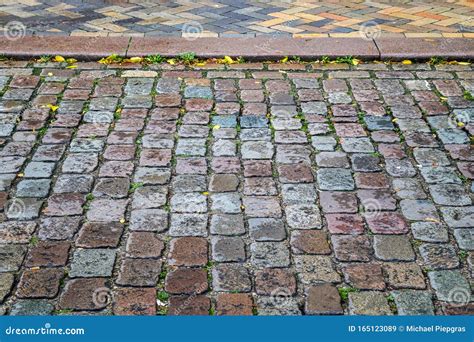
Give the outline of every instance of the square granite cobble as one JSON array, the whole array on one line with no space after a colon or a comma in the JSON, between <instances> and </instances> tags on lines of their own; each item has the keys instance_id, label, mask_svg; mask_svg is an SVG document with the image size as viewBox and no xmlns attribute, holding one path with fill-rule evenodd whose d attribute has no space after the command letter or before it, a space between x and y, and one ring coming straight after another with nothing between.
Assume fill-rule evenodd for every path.
<instances>
[{"instance_id":1,"label":"square granite cobble","mask_svg":"<svg viewBox=\"0 0 474 342\"><path fill-rule=\"evenodd\" d=\"M44 315L70 313L74 315L253 315L419 315L471 313L474 237L472 126L474 104L468 94L474 93L472 65L414 63L308 63L304 62L207 64L127 63L104 65L96 62L50 63L7 61L0 64L0 313L10 315Z\"/></svg>"}]
</instances>

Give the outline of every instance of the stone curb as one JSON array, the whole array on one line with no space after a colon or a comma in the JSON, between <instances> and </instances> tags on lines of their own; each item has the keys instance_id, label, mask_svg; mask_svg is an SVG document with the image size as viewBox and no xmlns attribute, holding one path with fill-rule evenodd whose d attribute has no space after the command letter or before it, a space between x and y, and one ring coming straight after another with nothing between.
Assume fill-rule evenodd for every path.
<instances>
[{"instance_id":1,"label":"stone curb","mask_svg":"<svg viewBox=\"0 0 474 342\"><path fill-rule=\"evenodd\" d=\"M166 57L175 56L184 52L195 52L197 57L206 58L229 56L236 57L241 56L249 60L265 60L281 58L285 56L297 56L307 60L316 59L324 56L337 57L350 55L364 60L381 59L424 59L434 56L453 59L474 59L474 39L464 38L384 38L369 40L358 38L314 38L310 39L296 38L279 38L263 36L255 38L203 38L191 39L172 37L163 38L107 37L91 37L29 36L14 40L9 40L5 37L0 37L0 54L8 57L21 58L30 58L42 55L59 55L86 60L93 60L113 54L124 56L142 56L154 54L159 54Z\"/></svg>"}]
</instances>

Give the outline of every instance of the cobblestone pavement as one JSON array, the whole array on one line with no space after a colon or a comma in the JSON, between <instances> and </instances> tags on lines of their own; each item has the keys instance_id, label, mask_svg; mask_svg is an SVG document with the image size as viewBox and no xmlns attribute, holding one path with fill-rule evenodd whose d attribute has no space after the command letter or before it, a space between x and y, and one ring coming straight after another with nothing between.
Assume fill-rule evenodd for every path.
<instances>
[{"instance_id":1,"label":"cobblestone pavement","mask_svg":"<svg viewBox=\"0 0 474 342\"><path fill-rule=\"evenodd\" d=\"M29 34L50 34L92 36L157 36L184 36L197 34L203 37L230 36L245 34L251 36L265 34L301 37L322 37L330 35L336 37L359 37L361 33L370 37L381 35L386 36L429 37L474 37L474 3L470 1L335 1L222 1L218 1L98 0L93 1L75 0L33 0L29 1L3 0L0 4L0 26L8 34L15 34L19 31Z\"/></svg>"},{"instance_id":2,"label":"cobblestone pavement","mask_svg":"<svg viewBox=\"0 0 474 342\"><path fill-rule=\"evenodd\" d=\"M0 240L0 300L5 314L174 314L263 315L336 314L472 314L473 235L474 207L472 203L474 155L470 143L474 110L474 73L471 66L415 64L359 64L266 64L256 63L191 67L164 64L142 68L79 62L76 69L67 69L60 63L0 62L1 207Z\"/></svg>"}]
</instances>

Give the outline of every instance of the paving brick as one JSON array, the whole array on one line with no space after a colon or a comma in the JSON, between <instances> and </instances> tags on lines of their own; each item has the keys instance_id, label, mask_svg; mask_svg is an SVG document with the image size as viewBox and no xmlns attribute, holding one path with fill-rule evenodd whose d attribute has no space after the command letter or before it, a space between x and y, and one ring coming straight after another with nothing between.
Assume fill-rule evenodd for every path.
<instances>
[{"instance_id":1,"label":"paving brick","mask_svg":"<svg viewBox=\"0 0 474 342\"><path fill-rule=\"evenodd\" d=\"M69 276L74 277L109 277L111 276L115 260L116 254L115 250L103 249L77 249L73 255Z\"/></svg>"},{"instance_id":2,"label":"paving brick","mask_svg":"<svg viewBox=\"0 0 474 342\"><path fill-rule=\"evenodd\" d=\"M47 267L62 266L66 265L68 259L68 255L70 247L70 242L60 241L57 242L53 241L41 241L30 249L27 256L25 265L28 267Z\"/></svg>"},{"instance_id":3,"label":"paving brick","mask_svg":"<svg viewBox=\"0 0 474 342\"><path fill-rule=\"evenodd\" d=\"M119 315L156 315L156 290L152 288L118 288L115 292L113 310L114 314Z\"/></svg>"},{"instance_id":4,"label":"paving brick","mask_svg":"<svg viewBox=\"0 0 474 342\"><path fill-rule=\"evenodd\" d=\"M63 278L64 274L63 269L51 269L25 270L22 274L18 284L18 288L15 294L20 298L54 298L58 293L61 279Z\"/></svg>"},{"instance_id":5,"label":"paving brick","mask_svg":"<svg viewBox=\"0 0 474 342\"><path fill-rule=\"evenodd\" d=\"M157 284L161 270L161 261L153 259L131 259L127 258L122 260L119 273L116 282L117 284L125 286L153 287Z\"/></svg>"},{"instance_id":6,"label":"paving brick","mask_svg":"<svg viewBox=\"0 0 474 342\"><path fill-rule=\"evenodd\" d=\"M251 296L246 294L219 294L217 298L216 311L217 315L252 315L253 301Z\"/></svg>"},{"instance_id":7,"label":"paving brick","mask_svg":"<svg viewBox=\"0 0 474 342\"><path fill-rule=\"evenodd\" d=\"M296 279L294 275L290 270L283 268L268 268L257 272L255 278L255 288L257 293L261 295L278 295L279 292L287 294L289 296L296 294Z\"/></svg>"},{"instance_id":8,"label":"paving brick","mask_svg":"<svg viewBox=\"0 0 474 342\"><path fill-rule=\"evenodd\" d=\"M249 272L245 267L239 264L235 263L223 263L215 266L212 270L212 283L213 289L217 291L234 292L236 291L241 292L248 292L252 289L252 284Z\"/></svg>"},{"instance_id":9,"label":"paving brick","mask_svg":"<svg viewBox=\"0 0 474 342\"><path fill-rule=\"evenodd\" d=\"M165 284L165 290L170 293L175 294L200 294L204 292L208 289L207 272L203 269L195 269L179 268L175 270L168 273L166 277Z\"/></svg>"},{"instance_id":10,"label":"paving brick","mask_svg":"<svg viewBox=\"0 0 474 342\"><path fill-rule=\"evenodd\" d=\"M168 315L208 315L211 307L211 303L210 299L205 296L201 295L197 296L195 294L190 296L170 296L169 302Z\"/></svg>"},{"instance_id":11,"label":"paving brick","mask_svg":"<svg viewBox=\"0 0 474 342\"><path fill-rule=\"evenodd\" d=\"M392 315L391 311L386 298L383 293L371 291L366 292L357 292L349 293L349 309L351 314L358 315Z\"/></svg>"},{"instance_id":12,"label":"paving brick","mask_svg":"<svg viewBox=\"0 0 474 342\"><path fill-rule=\"evenodd\" d=\"M424 289L426 286L424 278L421 269L417 264L413 263L386 263L383 267L385 273L387 277L387 284L395 288L405 288Z\"/></svg>"},{"instance_id":13,"label":"paving brick","mask_svg":"<svg viewBox=\"0 0 474 342\"><path fill-rule=\"evenodd\" d=\"M354 287L359 289L372 290L381 290L385 289L385 285L384 278L382 273L382 269L379 265L375 264L367 264L362 263L358 264L351 264L344 267L343 271L346 282L350 284Z\"/></svg>"},{"instance_id":14,"label":"paving brick","mask_svg":"<svg viewBox=\"0 0 474 342\"><path fill-rule=\"evenodd\" d=\"M59 306L61 309L72 310L94 310L103 309L111 298L111 294L110 290L107 286L105 278L80 278L67 281L59 301Z\"/></svg>"},{"instance_id":15,"label":"paving brick","mask_svg":"<svg viewBox=\"0 0 474 342\"><path fill-rule=\"evenodd\" d=\"M337 289L334 285L330 284L323 284L310 287L306 290L306 295L305 310L306 314L319 315L333 315L342 314L343 310L340 302L340 298L339 293Z\"/></svg>"},{"instance_id":16,"label":"paving brick","mask_svg":"<svg viewBox=\"0 0 474 342\"><path fill-rule=\"evenodd\" d=\"M370 240L365 236L360 236L339 235L331 237L332 242L335 253L337 259L341 261L370 261L370 251L371 253Z\"/></svg>"},{"instance_id":17,"label":"paving brick","mask_svg":"<svg viewBox=\"0 0 474 342\"><path fill-rule=\"evenodd\" d=\"M206 264L208 260L208 245L206 240L202 238L196 237L184 237L171 240L170 245L169 264L177 266L201 266Z\"/></svg>"}]
</instances>

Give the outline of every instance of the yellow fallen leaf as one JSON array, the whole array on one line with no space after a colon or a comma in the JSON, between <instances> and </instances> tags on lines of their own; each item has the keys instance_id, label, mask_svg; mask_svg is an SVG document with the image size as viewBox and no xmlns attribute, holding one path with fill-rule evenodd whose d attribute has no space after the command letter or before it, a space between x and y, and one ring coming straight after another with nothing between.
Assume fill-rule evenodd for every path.
<instances>
[{"instance_id":1,"label":"yellow fallen leaf","mask_svg":"<svg viewBox=\"0 0 474 342\"><path fill-rule=\"evenodd\" d=\"M459 62L456 64L461 65L467 66L472 64L469 62Z\"/></svg>"},{"instance_id":2,"label":"yellow fallen leaf","mask_svg":"<svg viewBox=\"0 0 474 342\"><path fill-rule=\"evenodd\" d=\"M69 64L73 64L77 62L77 60L73 58L70 58L66 59L66 62Z\"/></svg>"},{"instance_id":3,"label":"yellow fallen leaf","mask_svg":"<svg viewBox=\"0 0 474 342\"><path fill-rule=\"evenodd\" d=\"M214 125L213 128L215 130L217 130L221 128L221 126L219 125Z\"/></svg>"},{"instance_id":4,"label":"yellow fallen leaf","mask_svg":"<svg viewBox=\"0 0 474 342\"><path fill-rule=\"evenodd\" d=\"M462 122L458 122L457 125L459 127L463 127L466 125Z\"/></svg>"},{"instance_id":5,"label":"yellow fallen leaf","mask_svg":"<svg viewBox=\"0 0 474 342\"><path fill-rule=\"evenodd\" d=\"M65 58L59 55L58 55L54 57L54 61L60 63L65 62Z\"/></svg>"},{"instance_id":6,"label":"yellow fallen leaf","mask_svg":"<svg viewBox=\"0 0 474 342\"><path fill-rule=\"evenodd\" d=\"M439 223L440 221L434 218L428 217L424 219L426 220L424 221L434 222Z\"/></svg>"},{"instance_id":7,"label":"yellow fallen leaf","mask_svg":"<svg viewBox=\"0 0 474 342\"><path fill-rule=\"evenodd\" d=\"M126 223L125 222L125 219L123 218L121 218L119 222L122 224Z\"/></svg>"},{"instance_id":8,"label":"yellow fallen leaf","mask_svg":"<svg viewBox=\"0 0 474 342\"><path fill-rule=\"evenodd\" d=\"M440 100L444 102L445 102L449 99L446 97L440 97Z\"/></svg>"},{"instance_id":9,"label":"yellow fallen leaf","mask_svg":"<svg viewBox=\"0 0 474 342\"><path fill-rule=\"evenodd\" d=\"M19 173L17 176L21 178L22 177L24 177L24 174L23 173Z\"/></svg>"},{"instance_id":10,"label":"yellow fallen leaf","mask_svg":"<svg viewBox=\"0 0 474 342\"><path fill-rule=\"evenodd\" d=\"M53 104L48 104L47 107L51 109L53 112L58 111L56 110L60 107L59 106L51 105Z\"/></svg>"},{"instance_id":11,"label":"yellow fallen leaf","mask_svg":"<svg viewBox=\"0 0 474 342\"><path fill-rule=\"evenodd\" d=\"M70 65L65 68L67 69L73 69L77 68L77 65Z\"/></svg>"},{"instance_id":12,"label":"yellow fallen leaf","mask_svg":"<svg viewBox=\"0 0 474 342\"><path fill-rule=\"evenodd\" d=\"M169 59L168 58L167 63L171 65L175 65L176 63L175 59Z\"/></svg>"},{"instance_id":13,"label":"yellow fallen leaf","mask_svg":"<svg viewBox=\"0 0 474 342\"><path fill-rule=\"evenodd\" d=\"M209 194L209 192L205 191L207 192L202 192L203 195L208 196Z\"/></svg>"},{"instance_id":14,"label":"yellow fallen leaf","mask_svg":"<svg viewBox=\"0 0 474 342\"><path fill-rule=\"evenodd\" d=\"M141 57L132 57L128 60L132 63L141 63L143 60L143 58Z\"/></svg>"},{"instance_id":15,"label":"yellow fallen leaf","mask_svg":"<svg viewBox=\"0 0 474 342\"><path fill-rule=\"evenodd\" d=\"M122 112L122 108L118 108L115 112L117 113L121 113Z\"/></svg>"},{"instance_id":16,"label":"yellow fallen leaf","mask_svg":"<svg viewBox=\"0 0 474 342\"><path fill-rule=\"evenodd\" d=\"M197 62L199 63L195 63L194 65L200 67L204 66L208 63L204 62Z\"/></svg>"},{"instance_id":17,"label":"yellow fallen leaf","mask_svg":"<svg viewBox=\"0 0 474 342\"><path fill-rule=\"evenodd\" d=\"M288 56L285 56L284 58L279 61L282 63L286 63L288 60Z\"/></svg>"},{"instance_id":18,"label":"yellow fallen leaf","mask_svg":"<svg viewBox=\"0 0 474 342\"><path fill-rule=\"evenodd\" d=\"M232 64L236 62L229 56L224 56L224 59L227 64Z\"/></svg>"},{"instance_id":19,"label":"yellow fallen leaf","mask_svg":"<svg viewBox=\"0 0 474 342\"><path fill-rule=\"evenodd\" d=\"M48 75L50 77L54 76L53 75L53 73L52 72L48 72L47 76Z\"/></svg>"},{"instance_id":20,"label":"yellow fallen leaf","mask_svg":"<svg viewBox=\"0 0 474 342\"><path fill-rule=\"evenodd\" d=\"M412 63L412 61L410 60L403 60L401 63L405 65L411 65Z\"/></svg>"},{"instance_id":21,"label":"yellow fallen leaf","mask_svg":"<svg viewBox=\"0 0 474 342\"><path fill-rule=\"evenodd\" d=\"M397 122L397 120L399 119L395 118L391 121L393 122Z\"/></svg>"},{"instance_id":22,"label":"yellow fallen leaf","mask_svg":"<svg viewBox=\"0 0 474 342\"><path fill-rule=\"evenodd\" d=\"M40 270L40 267L38 266L34 266L36 267L31 267L30 270L37 271L35 270Z\"/></svg>"},{"instance_id":23,"label":"yellow fallen leaf","mask_svg":"<svg viewBox=\"0 0 474 342\"><path fill-rule=\"evenodd\" d=\"M352 61L353 66L354 65L356 65L360 64L361 61L359 59L355 59L355 57Z\"/></svg>"}]
</instances>

